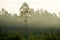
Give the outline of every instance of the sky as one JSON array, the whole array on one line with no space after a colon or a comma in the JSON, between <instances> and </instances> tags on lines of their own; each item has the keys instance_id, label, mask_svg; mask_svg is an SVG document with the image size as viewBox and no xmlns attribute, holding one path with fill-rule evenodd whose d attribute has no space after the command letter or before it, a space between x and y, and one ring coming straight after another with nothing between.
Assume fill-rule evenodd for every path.
<instances>
[{"instance_id":1,"label":"sky","mask_svg":"<svg viewBox=\"0 0 60 40\"><path fill-rule=\"evenodd\" d=\"M0 11L2 7L3 9L4 7L7 11L8 10L9 13L17 13L18 15L19 11L20 6L21 8L22 3L27 2L27 3L29 6L29 7L34 9L35 10L39 9L37 8L41 9L42 8L44 10L48 10L50 12L54 13L54 11L57 15L59 11L60 13L60 7L59 3L60 5L60 0L0 0Z\"/></svg>"}]
</instances>

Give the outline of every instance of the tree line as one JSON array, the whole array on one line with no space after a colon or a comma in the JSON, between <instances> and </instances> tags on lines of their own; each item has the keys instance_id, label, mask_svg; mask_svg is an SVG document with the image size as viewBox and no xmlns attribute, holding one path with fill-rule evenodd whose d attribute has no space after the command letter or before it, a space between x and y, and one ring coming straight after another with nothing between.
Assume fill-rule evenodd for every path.
<instances>
[{"instance_id":1,"label":"tree line","mask_svg":"<svg viewBox=\"0 0 60 40\"><path fill-rule=\"evenodd\" d=\"M51 13L46 10L40 9L41 10L37 9L39 10L34 10L34 9L29 7L29 6L25 1L20 8L19 10L19 14L20 12L19 17L15 12L13 16L12 13L10 13L6 10L3 8L1 9L0 14L0 18L1 24L3 24L6 23L7 25L6 21L9 21L9 23L14 22L13 23L15 22L16 25L16 23L19 24L24 24L27 28L28 24L30 27L30 25L35 26L39 25L42 26L40 25L49 26L60 26L59 23L60 25L60 18L55 14L57 13ZM19 22L22 21L23 21L23 23ZM4 23L3 22L4 20ZM10 22L10 21L11 21L12 22Z\"/></svg>"}]
</instances>

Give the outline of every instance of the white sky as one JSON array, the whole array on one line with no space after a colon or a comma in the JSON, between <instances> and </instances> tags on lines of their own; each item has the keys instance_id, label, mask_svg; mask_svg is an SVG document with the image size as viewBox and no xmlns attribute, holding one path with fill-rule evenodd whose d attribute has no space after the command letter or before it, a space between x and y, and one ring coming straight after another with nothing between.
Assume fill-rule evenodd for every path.
<instances>
[{"instance_id":1,"label":"white sky","mask_svg":"<svg viewBox=\"0 0 60 40\"><path fill-rule=\"evenodd\" d=\"M32 9L33 7L36 11L37 8L41 9L41 8L45 10L49 10L47 11L58 13L60 10L60 0L0 0L0 11L1 9L1 8L5 8L7 10L11 13L15 13L13 12L18 13L19 13L19 9L23 2L27 2Z\"/></svg>"}]
</instances>

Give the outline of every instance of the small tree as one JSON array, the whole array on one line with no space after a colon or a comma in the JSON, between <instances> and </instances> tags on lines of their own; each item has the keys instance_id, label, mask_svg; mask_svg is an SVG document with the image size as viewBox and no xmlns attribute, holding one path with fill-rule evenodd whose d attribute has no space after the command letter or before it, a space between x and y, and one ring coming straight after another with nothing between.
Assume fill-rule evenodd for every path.
<instances>
[{"instance_id":1,"label":"small tree","mask_svg":"<svg viewBox=\"0 0 60 40\"><path fill-rule=\"evenodd\" d=\"M8 10L7 12L3 7L1 10L2 15L7 16L9 16Z\"/></svg>"}]
</instances>

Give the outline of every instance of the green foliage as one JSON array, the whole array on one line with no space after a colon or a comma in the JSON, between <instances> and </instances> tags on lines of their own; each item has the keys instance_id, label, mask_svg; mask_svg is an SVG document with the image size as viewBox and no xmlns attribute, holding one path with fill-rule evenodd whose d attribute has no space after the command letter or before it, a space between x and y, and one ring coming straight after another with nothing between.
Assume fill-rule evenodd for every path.
<instances>
[{"instance_id":1,"label":"green foliage","mask_svg":"<svg viewBox=\"0 0 60 40\"><path fill-rule=\"evenodd\" d=\"M31 32L30 31L28 38L29 36L28 40L35 40L34 34Z\"/></svg>"},{"instance_id":2,"label":"green foliage","mask_svg":"<svg viewBox=\"0 0 60 40\"><path fill-rule=\"evenodd\" d=\"M28 32L27 38L23 36L26 34L22 35L24 34L20 32L14 32L14 30L12 34L12 32L6 32L8 33L4 32L5 33L1 32L0 33L0 40L60 40L60 35L59 37L60 33L58 36L58 33L52 32L45 32L41 34L37 34L33 35L35 34L31 32L29 34ZM17 33L18 33L18 34L17 35Z\"/></svg>"}]
</instances>

